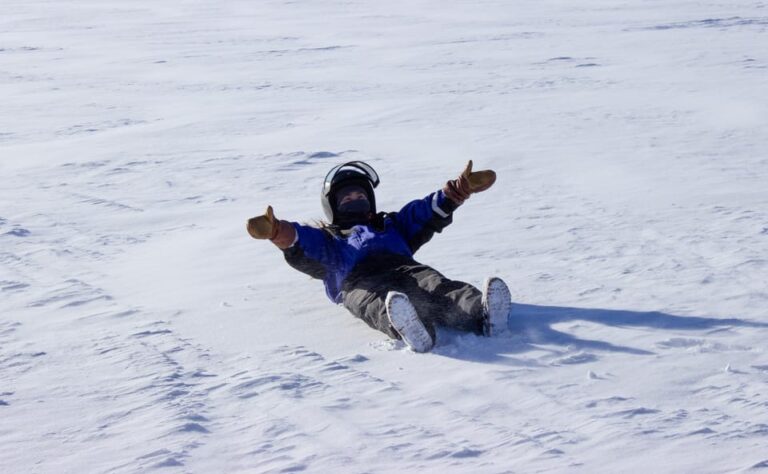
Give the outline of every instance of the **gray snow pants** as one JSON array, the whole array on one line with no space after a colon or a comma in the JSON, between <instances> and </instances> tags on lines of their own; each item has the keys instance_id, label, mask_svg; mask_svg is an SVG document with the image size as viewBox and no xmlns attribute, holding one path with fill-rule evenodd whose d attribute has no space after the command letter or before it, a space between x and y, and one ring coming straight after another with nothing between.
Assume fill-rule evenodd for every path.
<instances>
[{"instance_id":1,"label":"gray snow pants","mask_svg":"<svg viewBox=\"0 0 768 474\"><path fill-rule=\"evenodd\" d=\"M390 325L386 310L385 299L389 291L398 291L407 295L428 331L435 338L435 324L451 328L482 334L483 322L482 295L480 290L470 284L458 281L450 280L429 266L413 262L359 276L347 283L341 293L344 306L354 315L364 321L373 328L379 330L396 339L400 339L399 335Z\"/></svg>"}]
</instances>

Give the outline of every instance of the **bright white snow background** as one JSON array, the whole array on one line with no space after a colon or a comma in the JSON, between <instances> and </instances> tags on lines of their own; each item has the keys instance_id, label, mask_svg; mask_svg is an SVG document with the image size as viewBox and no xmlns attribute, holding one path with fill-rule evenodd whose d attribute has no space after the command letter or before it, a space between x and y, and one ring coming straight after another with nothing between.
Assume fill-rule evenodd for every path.
<instances>
[{"instance_id":1,"label":"bright white snow background","mask_svg":"<svg viewBox=\"0 0 768 474\"><path fill-rule=\"evenodd\" d=\"M741 472L768 468L768 8L765 1L437 1L228 1L3 0L0 15L0 464L2 473L161 472ZM477 285L491 273L507 279L515 299L508 336L492 340L444 331L433 354L415 355L326 301L321 284L289 268L273 245L248 238L244 222L272 203L278 217L308 222L321 217L318 186L329 167L349 159L366 159L380 172L379 208L391 210L431 192L459 173L469 158L500 176L494 188L469 200L455 215L455 223L416 254L420 261Z\"/></svg>"}]
</instances>

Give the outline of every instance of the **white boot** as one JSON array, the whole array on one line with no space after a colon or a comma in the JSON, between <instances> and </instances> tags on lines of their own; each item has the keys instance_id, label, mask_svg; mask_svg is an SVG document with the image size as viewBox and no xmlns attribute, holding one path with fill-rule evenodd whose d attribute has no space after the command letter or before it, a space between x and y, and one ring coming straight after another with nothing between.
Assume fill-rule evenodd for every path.
<instances>
[{"instance_id":1,"label":"white boot","mask_svg":"<svg viewBox=\"0 0 768 474\"><path fill-rule=\"evenodd\" d=\"M490 277L486 279L483 290L482 303L485 317L484 326L485 335L491 337L496 336L506 331L507 327L508 317L511 307L511 295L509 289L502 279L495 277Z\"/></svg>"},{"instance_id":2,"label":"white boot","mask_svg":"<svg viewBox=\"0 0 768 474\"><path fill-rule=\"evenodd\" d=\"M386 309L391 324L400 335L405 343L415 352L426 352L432 349L434 342L424 325L418 316L415 309L406 295L399 292L391 291L387 294L386 301Z\"/></svg>"}]
</instances>

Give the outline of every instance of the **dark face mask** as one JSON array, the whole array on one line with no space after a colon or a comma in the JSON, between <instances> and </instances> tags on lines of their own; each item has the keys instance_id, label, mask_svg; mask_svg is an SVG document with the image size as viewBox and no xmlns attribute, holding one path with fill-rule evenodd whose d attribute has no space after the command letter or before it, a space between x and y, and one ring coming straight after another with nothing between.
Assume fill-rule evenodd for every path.
<instances>
[{"instance_id":1,"label":"dark face mask","mask_svg":"<svg viewBox=\"0 0 768 474\"><path fill-rule=\"evenodd\" d=\"M370 217L370 203L366 200L361 199L348 202L338 208L336 222L342 229L347 229L356 225L367 224Z\"/></svg>"},{"instance_id":2,"label":"dark face mask","mask_svg":"<svg viewBox=\"0 0 768 474\"><path fill-rule=\"evenodd\" d=\"M367 224L371 210L371 206L364 189L358 186L350 186L339 191L336 196L338 202L335 223L344 229L360 224Z\"/></svg>"},{"instance_id":3,"label":"dark face mask","mask_svg":"<svg viewBox=\"0 0 768 474\"><path fill-rule=\"evenodd\" d=\"M341 188L335 194L337 214L351 215L358 214L367 214L370 210L370 204L366 190L361 186L353 184Z\"/></svg>"},{"instance_id":4,"label":"dark face mask","mask_svg":"<svg viewBox=\"0 0 768 474\"><path fill-rule=\"evenodd\" d=\"M370 211L370 202L366 199L356 199L358 200L349 201L339 206L338 211L338 215L367 215Z\"/></svg>"}]
</instances>

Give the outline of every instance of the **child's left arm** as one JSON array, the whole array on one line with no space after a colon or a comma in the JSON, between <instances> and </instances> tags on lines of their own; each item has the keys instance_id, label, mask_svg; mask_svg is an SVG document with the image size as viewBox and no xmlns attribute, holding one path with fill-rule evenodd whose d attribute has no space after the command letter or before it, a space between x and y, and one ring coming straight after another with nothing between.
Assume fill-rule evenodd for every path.
<instances>
[{"instance_id":1,"label":"child's left arm","mask_svg":"<svg viewBox=\"0 0 768 474\"><path fill-rule=\"evenodd\" d=\"M472 172L472 161L470 160L465 169L457 179L448 181L444 187L422 199L410 202L394 215L395 220L400 232L406 240L412 252L416 252L422 245L431 239L435 232L440 232L452 222L452 213L472 194L484 191L491 187L495 182L496 176L495 172L491 170Z\"/></svg>"}]
</instances>

